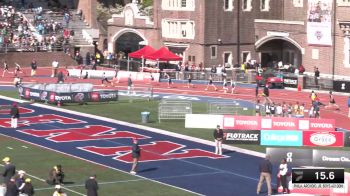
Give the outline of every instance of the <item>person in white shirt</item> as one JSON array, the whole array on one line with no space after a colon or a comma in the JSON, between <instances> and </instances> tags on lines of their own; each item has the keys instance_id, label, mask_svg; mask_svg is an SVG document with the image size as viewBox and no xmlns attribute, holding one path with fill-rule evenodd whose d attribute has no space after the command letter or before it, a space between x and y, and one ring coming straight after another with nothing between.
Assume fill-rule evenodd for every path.
<instances>
[{"instance_id":1,"label":"person in white shirt","mask_svg":"<svg viewBox=\"0 0 350 196\"><path fill-rule=\"evenodd\" d=\"M276 116L281 117L283 116L283 108L281 104L282 103L279 103L276 108Z\"/></svg>"},{"instance_id":2,"label":"person in white shirt","mask_svg":"<svg viewBox=\"0 0 350 196\"><path fill-rule=\"evenodd\" d=\"M287 193L289 194L290 192L288 186L287 180L288 166L286 162L286 160L287 159L283 158L279 167L279 171L278 176L280 179L281 184L283 188L283 193Z\"/></svg>"}]
</instances>

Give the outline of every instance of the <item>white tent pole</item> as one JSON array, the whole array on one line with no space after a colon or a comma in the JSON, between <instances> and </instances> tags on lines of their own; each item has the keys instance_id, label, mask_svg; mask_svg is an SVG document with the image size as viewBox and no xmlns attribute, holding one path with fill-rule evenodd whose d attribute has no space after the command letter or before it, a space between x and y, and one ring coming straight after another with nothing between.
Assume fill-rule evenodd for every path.
<instances>
[{"instance_id":1,"label":"white tent pole","mask_svg":"<svg viewBox=\"0 0 350 196\"><path fill-rule=\"evenodd\" d=\"M129 57L128 55L127 66L127 71L129 71Z\"/></svg>"},{"instance_id":2,"label":"white tent pole","mask_svg":"<svg viewBox=\"0 0 350 196\"><path fill-rule=\"evenodd\" d=\"M141 60L142 66L141 72L143 72L144 64L144 60L145 60L143 56L142 57L142 62Z\"/></svg>"}]
</instances>

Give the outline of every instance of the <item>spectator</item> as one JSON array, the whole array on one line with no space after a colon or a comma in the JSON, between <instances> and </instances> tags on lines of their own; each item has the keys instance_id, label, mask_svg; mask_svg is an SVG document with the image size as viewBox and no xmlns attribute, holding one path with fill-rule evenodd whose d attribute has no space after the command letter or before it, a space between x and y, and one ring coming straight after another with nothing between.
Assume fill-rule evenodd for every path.
<instances>
[{"instance_id":1,"label":"spectator","mask_svg":"<svg viewBox=\"0 0 350 196\"><path fill-rule=\"evenodd\" d=\"M26 177L25 182L23 189L20 191L22 194L26 194L28 196L33 196L34 194L34 188L31 182L31 179L29 178L27 178Z\"/></svg>"},{"instance_id":2,"label":"spectator","mask_svg":"<svg viewBox=\"0 0 350 196\"><path fill-rule=\"evenodd\" d=\"M90 65L91 63L91 57L90 52L87 52L86 55L85 59L86 65Z\"/></svg>"},{"instance_id":3,"label":"spectator","mask_svg":"<svg viewBox=\"0 0 350 196\"><path fill-rule=\"evenodd\" d=\"M50 171L49 174L49 178L46 182L49 184L53 185L58 184L63 184L64 179L65 175L62 169L62 166L60 165L56 165L58 166L54 166Z\"/></svg>"},{"instance_id":4,"label":"spectator","mask_svg":"<svg viewBox=\"0 0 350 196\"><path fill-rule=\"evenodd\" d=\"M279 167L279 171L278 176L280 178L283 189L283 194L288 194L290 193L287 182L288 166L286 162L286 160L287 159L283 158Z\"/></svg>"},{"instance_id":5,"label":"spectator","mask_svg":"<svg viewBox=\"0 0 350 196\"><path fill-rule=\"evenodd\" d=\"M19 191L15 183L15 179L12 177L8 183L6 185L6 192L5 196L17 196L19 195Z\"/></svg>"},{"instance_id":6,"label":"spectator","mask_svg":"<svg viewBox=\"0 0 350 196\"><path fill-rule=\"evenodd\" d=\"M258 99L257 98L255 106L256 116L260 116L261 114L262 105L260 104L260 100Z\"/></svg>"},{"instance_id":7,"label":"spectator","mask_svg":"<svg viewBox=\"0 0 350 196\"><path fill-rule=\"evenodd\" d=\"M107 86L105 84L105 82L110 83L111 83L108 79L106 75L105 76L105 72L103 72L102 78L101 82L103 86Z\"/></svg>"},{"instance_id":8,"label":"spectator","mask_svg":"<svg viewBox=\"0 0 350 196\"><path fill-rule=\"evenodd\" d=\"M268 117L272 116L271 115L271 108L269 103L266 103L265 106L265 115Z\"/></svg>"},{"instance_id":9,"label":"spectator","mask_svg":"<svg viewBox=\"0 0 350 196\"><path fill-rule=\"evenodd\" d=\"M25 171L21 170L19 170L18 172L18 176L19 177L15 178L15 183L17 187L18 190L21 191L22 191L25 185L25 180L24 175L25 177Z\"/></svg>"},{"instance_id":10,"label":"spectator","mask_svg":"<svg viewBox=\"0 0 350 196\"><path fill-rule=\"evenodd\" d=\"M265 179L267 185L268 191L268 195L271 195L272 193L271 183L272 165L269 159L270 159L270 156L268 155L267 154L265 158L259 165L260 178L259 180L257 188L257 194L260 194L262 184Z\"/></svg>"},{"instance_id":11,"label":"spectator","mask_svg":"<svg viewBox=\"0 0 350 196\"><path fill-rule=\"evenodd\" d=\"M305 109L305 103L301 103L303 104L299 107L299 116L300 114L303 118Z\"/></svg>"},{"instance_id":12,"label":"spectator","mask_svg":"<svg viewBox=\"0 0 350 196\"><path fill-rule=\"evenodd\" d=\"M4 157L2 161L4 162L4 171L2 172L3 180L4 184L8 184L13 176L15 175L16 169L15 165L11 163L11 161L9 157Z\"/></svg>"},{"instance_id":13,"label":"spectator","mask_svg":"<svg viewBox=\"0 0 350 196\"><path fill-rule=\"evenodd\" d=\"M84 79L88 79L88 72L87 70L83 78Z\"/></svg>"},{"instance_id":14,"label":"spectator","mask_svg":"<svg viewBox=\"0 0 350 196\"><path fill-rule=\"evenodd\" d=\"M276 107L276 116L278 117L282 117L283 115L283 108L280 102Z\"/></svg>"},{"instance_id":15,"label":"spectator","mask_svg":"<svg viewBox=\"0 0 350 196\"><path fill-rule=\"evenodd\" d=\"M10 111L11 119L11 128L15 128L16 129L18 125L18 120L20 116L19 110L17 106L17 104L18 103L14 102Z\"/></svg>"},{"instance_id":16,"label":"spectator","mask_svg":"<svg viewBox=\"0 0 350 196\"><path fill-rule=\"evenodd\" d=\"M131 90L132 92L133 90L133 86L134 88L133 83L131 77L131 73L128 78L128 89L127 93L129 96ZM133 93L135 94L135 90Z\"/></svg>"},{"instance_id":17,"label":"spectator","mask_svg":"<svg viewBox=\"0 0 350 196\"><path fill-rule=\"evenodd\" d=\"M64 83L64 79L65 77L62 71L60 71L57 76L57 83Z\"/></svg>"},{"instance_id":18,"label":"spectator","mask_svg":"<svg viewBox=\"0 0 350 196\"><path fill-rule=\"evenodd\" d=\"M303 65L300 65L299 68L299 74L303 74L305 71L305 69Z\"/></svg>"},{"instance_id":19,"label":"spectator","mask_svg":"<svg viewBox=\"0 0 350 196\"><path fill-rule=\"evenodd\" d=\"M54 191L53 196L67 196L66 192L65 194L64 191L62 189L61 185L55 185L55 193Z\"/></svg>"},{"instance_id":20,"label":"spectator","mask_svg":"<svg viewBox=\"0 0 350 196\"><path fill-rule=\"evenodd\" d=\"M318 86L318 81L320 76L320 72L316 66L315 68L314 77L315 85Z\"/></svg>"},{"instance_id":21,"label":"spectator","mask_svg":"<svg viewBox=\"0 0 350 196\"><path fill-rule=\"evenodd\" d=\"M52 63L52 73L51 77L56 77L58 68L59 68L59 64L57 60L54 60Z\"/></svg>"},{"instance_id":22,"label":"spectator","mask_svg":"<svg viewBox=\"0 0 350 196\"><path fill-rule=\"evenodd\" d=\"M219 125L218 124L216 129L215 129L213 134L215 142L215 154L222 155L222 143L224 138L224 134L222 128L221 130Z\"/></svg>"},{"instance_id":23,"label":"spectator","mask_svg":"<svg viewBox=\"0 0 350 196\"><path fill-rule=\"evenodd\" d=\"M91 175L88 180L87 179L85 183L85 187L87 190L87 196L98 196L98 191L97 193L99 186L98 188L98 184L96 180L96 175Z\"/></svg>"},{"instance_id":24,"label":"spectator","mask_svg":"<svg viewBox=\"0 0 350 196\"><path fill-rule=\"evenodd\" d=\"M35 76L36 74L37 67L37 63L35 59L33 59L31 63L31 76Z\"/></svg>"}]
</instances>

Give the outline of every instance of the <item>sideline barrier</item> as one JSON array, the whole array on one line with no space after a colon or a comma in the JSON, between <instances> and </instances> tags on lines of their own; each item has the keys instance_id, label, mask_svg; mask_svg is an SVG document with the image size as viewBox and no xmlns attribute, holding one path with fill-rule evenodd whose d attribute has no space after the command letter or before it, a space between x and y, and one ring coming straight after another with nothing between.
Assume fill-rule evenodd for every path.
<instances>
[{"instance_id":1,"label":"sideline barrier","mask_svg":"<svg viewBox=\"0 0 350 196\"><path fill-rule=\"evenodd\" d=\"M109 91L111 90L95 91L91 88L92 84L36 84L34 85L23 85L18 88L19 96L23 99L53 103L74 103L95 102L99 102L118 101L118 90Z\"/></svg>"},{"instance_id":2,"label":"sideline barrier","mask_svg":"<svg viewBox=\"0 0 350 196\"><path fill-rule=\"evenodd\" d=\"M268 130L303 130L318 131L335 131L335 119L327 119L305 118L291 118L273 117L269 118L257 116L236 116L224 115L223 129L244 130L259 130L263 129Z\"/></svg>"},{"instance_id":3,"label":"sideline barrier","mask_svg":"<svg viewBox=\"0 0 350 196\"><path fill-rule=\"evenodd\" d=\"M117 78L119 80L127 80L129 76L130 74L133 81L152 81L152 76L154 81L159 81L160 73L139 72L138 72L118 71ZM82 76L81 74L81 70L79 69L67 69L68 72L70 77L84 77L87 71L89 79L90 78L98 78L102 79L103 77L103 73L105 73L105 76L110 79L115 77L115 70L82 70Z\"/></svg>"},{"instance_id":4,"label":"sideline barrier","mask_svg":"<svg viewBox=\"0 0 350 196\"><path fill-rule=\"evenodd\" d=\"M216 127L216 125L220 125L223 129L230 130L292 130L315 131L335 131L335 119L326 119L304 118L294 118L272 117L248 116L219 115L205 114L192 114L190 115L186 115L185 128L196 128L211 129Z\"/></svg>"}]
</instances>

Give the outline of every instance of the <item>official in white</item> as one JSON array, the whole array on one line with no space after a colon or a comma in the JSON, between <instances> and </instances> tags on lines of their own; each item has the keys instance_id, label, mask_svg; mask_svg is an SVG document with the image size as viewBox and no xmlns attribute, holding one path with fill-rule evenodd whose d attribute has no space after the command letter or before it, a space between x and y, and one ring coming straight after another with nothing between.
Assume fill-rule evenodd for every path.
<instances>
[{"instance_id":1,"label":"official in white","mask_svg":"<svg viewBox=\"0 0 350 196\"><path fill-rule=\"evenodd\" d=\"M284 194L287 193L289 194L290 192L288 186L287 180L288 166L286 162L286 160L287 159L283 158L279 167L279 171L278 176L280 179L281 184L283 188L283 192Z\"/></svg>"},{"instance_id":2,"label":"official in white","mask_svg":"<svg viewBox=\"0 0 350 196\"><path fill-rule=\"evenodd\" d=\"M217 125L217 127L214 131L213 135L215 140L215 154L223 155L222 154L222 143L224 138L224 134L222 128L221 130L219 125Z\"/></svg>"},{"instance_id":3,"label":"official in white","mask_svg":"<svg viewBox=\"0 0 350 196\"><path fill-rule=\"evenodd\" d=\"M19 110L17 106L17 103L13 103L12 107L10 111L11 119L11 128L17 128L19 116Z\"/></svg>"}]
</instances>

